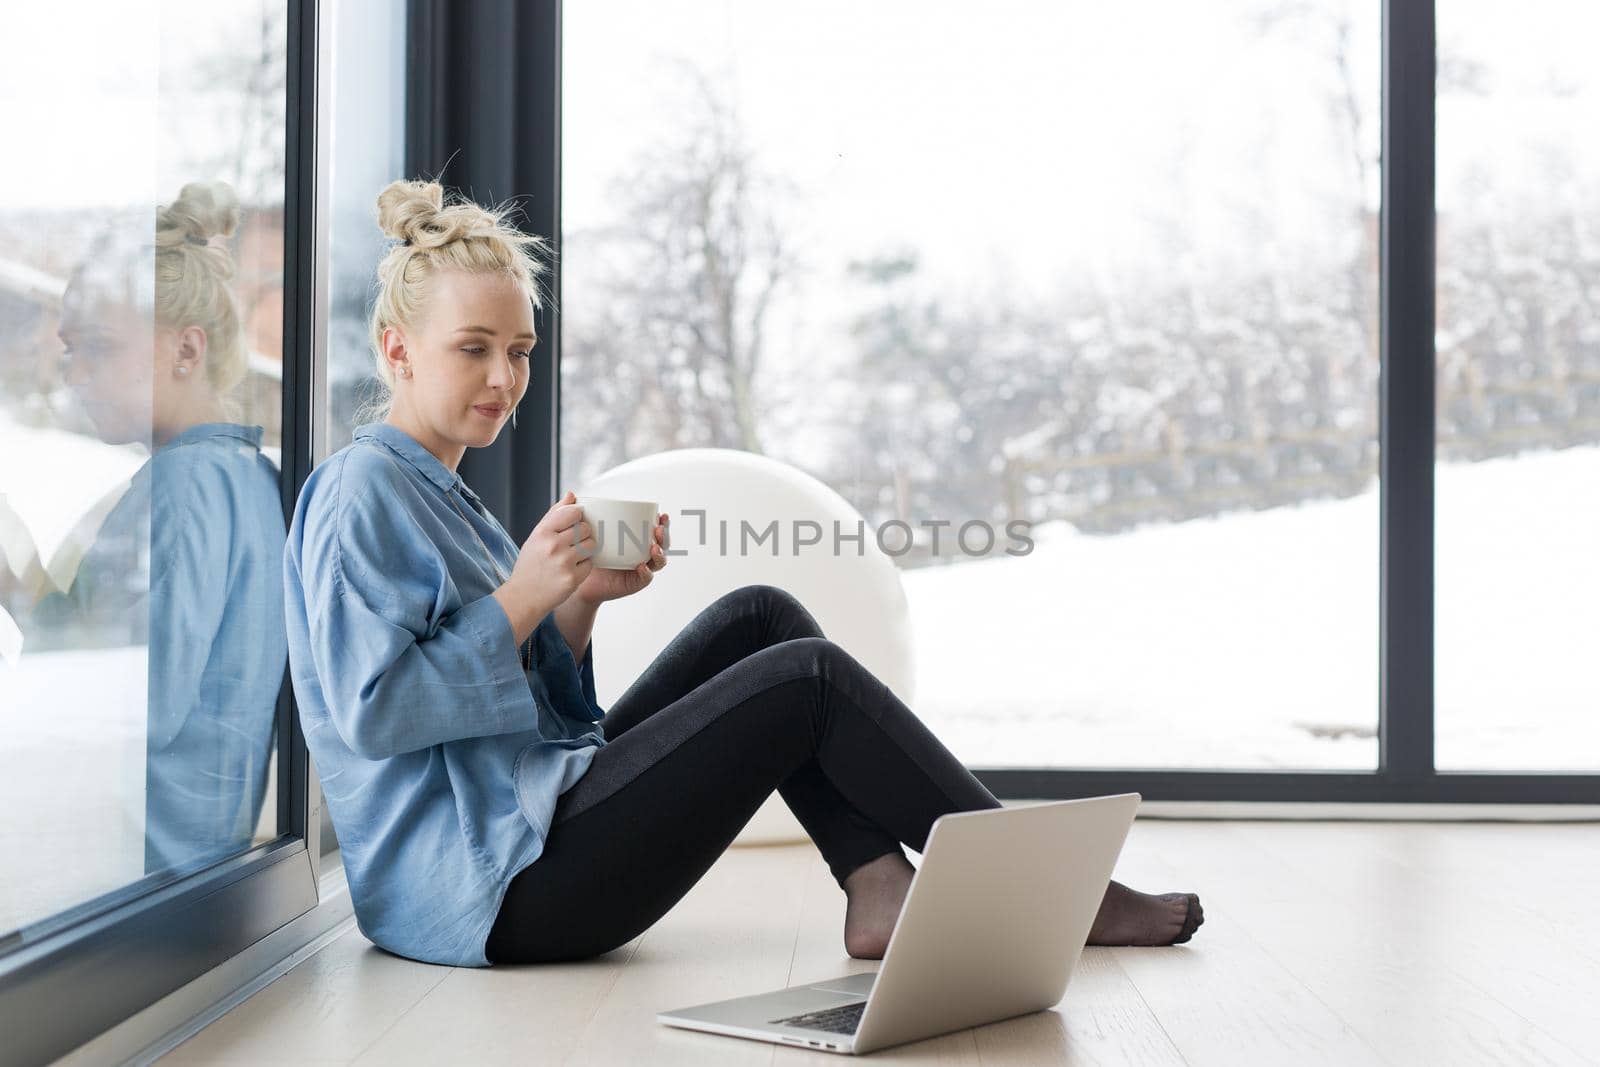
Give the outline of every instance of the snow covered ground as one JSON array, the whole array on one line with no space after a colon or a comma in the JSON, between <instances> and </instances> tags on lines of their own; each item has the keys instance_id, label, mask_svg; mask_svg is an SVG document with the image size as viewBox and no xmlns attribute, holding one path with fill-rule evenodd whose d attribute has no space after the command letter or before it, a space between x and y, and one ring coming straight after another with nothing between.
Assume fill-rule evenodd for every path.
<instances>
[{"instance_id":1,"label":"snow covered ground","mask_svg":"<svg viewBox=\"0 0 1600 1067\"><path fill-rule=\"evenodd\" d=\"M970 765L1369 769L1375 767L1378 687L1378 500L1376 484L1359 497L1145 528L1110 537L1082 536L1065 523L1038 524L1032 554L906 572L904 579L917 636L916 709ZM1600 448L1586 447L1437 469L1437 751L1443 769L1600 770L1600 678L1589 658L1600 634Z\"/></svg>"}]
</instances>

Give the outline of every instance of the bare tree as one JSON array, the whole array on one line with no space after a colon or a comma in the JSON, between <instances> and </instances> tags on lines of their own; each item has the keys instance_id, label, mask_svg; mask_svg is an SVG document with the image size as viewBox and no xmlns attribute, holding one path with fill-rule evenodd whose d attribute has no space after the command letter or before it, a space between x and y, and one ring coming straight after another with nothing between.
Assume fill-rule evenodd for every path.
<instances>
[{"instance_id":1,"label":"bare tree","mask_svg":"<svg viewBox=\"0 0 1600 1067\"><path fill-rule=\"evenodd\" d=\"M586 370L570 395L575 409L589 409L574 428L590 431L608 453L655 449L701 445L763 452L760 381L768 346L766 331L774 303L799 268L782 229L780 205L793 186L760 170L733 104L701 69L680 61L680 92L688 102L676 112L684 117L608 185L619 207L614 222L574 231L566 236L567 285L567 353ZM647 426L611 427L604 420L624 397Z\"/></svg>"},{"instance_id":2,"label":"bare tree","mask_svg":"<svg viewBox=\"0 0 1600 1067\"><path fill-rule=\"evenodd\" d=\"M1339 132L1350 176L1349 219L1358 236L1356 254L1348 261L1343 277L1349 317L1359 333L1367 360L1377 362L1379 343L1375 302L1377 239L1375 206L1366 202L1379 166L1375 153L1368 151L1367 136L1374 118L1364 113L1352 59L1357 46L1350 9L1344 5L1328 6L1318 0L1282 0L1247 20L1264 37L1277 33L1303 41L1310 52L1328 63L1332 76L1327 103L1330 119Z\"/></svg>"},{"instance_id":3,"label":"bare tree","mask_svg":"<svg viewBox=\"0 0 1600 1067\"><path fill-rule=\"evenodd\" d=\"M285 172L284 135L286 125L287 49L286 12L268 5L256 16L230 25L226 41L215 52L195 58L189 78L197 99L216 104L218 118L228 121L231 128L199 146L201 151L183 164L191 175L211 175L229 180L245 205L258 206L282 201Z\"/></svg>"}]
</instances>

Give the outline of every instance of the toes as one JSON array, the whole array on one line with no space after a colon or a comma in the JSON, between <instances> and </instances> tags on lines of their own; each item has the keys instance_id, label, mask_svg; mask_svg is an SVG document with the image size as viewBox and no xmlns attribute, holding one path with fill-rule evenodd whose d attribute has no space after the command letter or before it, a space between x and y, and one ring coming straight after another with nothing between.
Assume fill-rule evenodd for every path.
<instances>
[{"instance_id":1,"label":"toes","mask_svg":"<svg viewBox=\"0 0 1600 1067\"><path fill-rule=\"evenodd\" d=\"M1165 945L1186 943L1205 919L1197 894L1178 892L1155 895L1139 894L1134 907L1111 907L1112 902L1108 890L1108 904L1103 904L1086 944L1101 945Z\"/></svg>"},{"instance_id":2,"label":"toes","mask_svg":"<svg viewBox=\"0 0 1600 1067\"><path fill-rule=\"evenodd\" d=\"M1187 942L1204 921L1203 914L1198 898L1195 894L1184 894L1188 905L1188 909L1180 935L1170 943L1175 944L1181 944Z\"/></svg>"}]
</instances>

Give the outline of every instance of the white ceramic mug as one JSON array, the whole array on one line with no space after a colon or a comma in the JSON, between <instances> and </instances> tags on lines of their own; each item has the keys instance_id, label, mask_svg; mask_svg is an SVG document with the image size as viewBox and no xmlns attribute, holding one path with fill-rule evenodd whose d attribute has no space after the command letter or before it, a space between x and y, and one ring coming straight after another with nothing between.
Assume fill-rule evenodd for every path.
<instances>
[{"instance_id":1,"label":"white ceramic mug","mask_svg":"<svg viewBox=\"0 0 1600 1067\"><path fill-rule=\"evenodd\" d=\"M593 558L594 566L603 569L632 569L649 559L658 512L656 502L605 498L577 494L575 502L579 505L596 541L596 548Z\"/></svg>"}]
</instances>

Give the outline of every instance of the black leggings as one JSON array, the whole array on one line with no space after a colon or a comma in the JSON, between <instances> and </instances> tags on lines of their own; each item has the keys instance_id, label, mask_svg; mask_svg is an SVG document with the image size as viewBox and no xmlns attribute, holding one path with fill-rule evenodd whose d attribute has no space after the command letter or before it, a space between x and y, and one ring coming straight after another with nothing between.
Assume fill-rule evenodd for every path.
<instances>
[{"instance_id":1,"label":"black leggings","mask_svg":"<svg viewBox=\"0 0 1600 1067\"><path fill-rule=\"evenodd\" d=\"M542 855L512 879L485 948L491 963L551 962L592 957L628 943L658 920L703 876L776 787L818 848L838 884L862 864L907 845L921 853L935 818L948 812L1001 807L1000 803L886 686L841 648L823 637L816 621L793 596L771 585L748 585L718 598L685 627L609 710L601 724L607 740L580 781L559 797Z\"/></svg>"}]
</instances>

